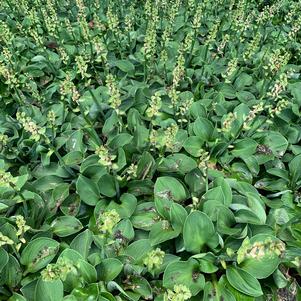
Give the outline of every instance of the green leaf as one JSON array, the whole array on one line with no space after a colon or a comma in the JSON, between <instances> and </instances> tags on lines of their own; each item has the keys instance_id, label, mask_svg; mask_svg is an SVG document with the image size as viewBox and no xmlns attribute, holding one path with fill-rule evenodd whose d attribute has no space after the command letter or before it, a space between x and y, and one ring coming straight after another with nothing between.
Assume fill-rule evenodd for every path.
<instances>
[{"instance_id":1,"label":"green leaf","mask_svg":"<svg viewBox=\"0 0 301 301\"><path fill-rule=\"evenodd\" d=\"M9 259L7 263L3 268L0 275L0 283L4 283L5 284L9 287L14 287L18 286L22 278L22 270L18 261L15 257L10 254L9 255Z\"/></svg>"},{"instance_id":2,"label":"green leaf","mask_svg":"<svg viewBox=\"0 0 301 301\"><path fill-rule=\"evenodd\" d=\"M119 275L123 268L123 263L117 259L115 258L107 258L106 260L105 258L97 268L101 280L106 281L110 281L114 279Z\"/></svg>"},{"instance_id":3,"label":"green leaf","mask_svg":"<svg viewBox=\"0 0 301 301\"><path fill-rule=\"evenodd\" d=\"M59 247L59 243L53 239L42 237L33 240L29 242L23 250L21 254L20 262L27 267L27 272L33 273L38 271L47 265L54 258L58 251Z\"/></svg>"},{"instance_id":4,"label":"green leaf","mask_svg":"<svg viewBox=\"0 0 301 301\"><path fill-rule=\"evenodd\" d=\"M154 246L164 242L172 239L178 236L179 235L179 231L175 231L171 226L168 221L159 221L152 226L149 234L149 238L151 242L151 245Z\"/></svg>"},{"instance_id":5,"label":"green leaf","mask_svg":"<svg viewBox=\"0 0 301 301\"><path fill-rule=\"evenodd\" d=\"M108 197L114 197L116 194L115 180L118 181L112 175L106 174L101 177L98 182L98 187L100 194L101 194Z\"/></svg>"},{"instance_id":6,"label":"green leaf","mask_svg":"<svg viewBox=\"0 0 301 301\"><path fill-rule=\"evenodd\" d=\"M152 250L152 248L151 243L149 239L142 239L135 241L128 246L124 251L124 254L134 259L134 262L137 263L141 262L145 255Z\"/></svg>"},{"instance_id":7,"label":"green leaf","mask_svg":"<svg viewBox=\"0 0 301 301\"><path fill-rule=\"evenodd\" d=\"M60 237L65 237L76 233L82 229L83 227L82 223L76 218L73 216L63 216L56 218L50 225L52 230L54 234Z\"/></svg>"},{"instance_id":8,"label":"green leaf","mask_svg":"<svg viewBox=\"0 0 301 301\"><path fill-rule=\"evenodd\" d=\"M193 124L193 128L194 134L200 138L204 141L208 141L207 142L211 140L214 132L214 128L212 124L208 119L200 117L198 117Z\"/></svg>"},{"instance_id":9,"label":"green leaf","mask_svg":"<svg viewBox=\"0 0 301 301\"><path fill-rule=\"evenodd\" d=\"M107 210L111 210L115 209L121 218L129 218L134 212L136 208L137 204L137 199L134 195L127 193L123 193L125 194L122 194L119 201L121 202L119 203L114 202L116 201L111 201L107 207Z\"/></svg>"},{"instance_id":10,"label":"green leaf","mask_svg":"<svg viewBox=\"0 0 301 301\"><path fill-rule=\"evenodd\" d=\"M204 287L205 283L205 277L201 274L198 261L193 259L187 261L171 262L166 268L164 272L163 279L163 286L168 289L173 289L175 285L179 284L187 286L191 292L193 296L197 295Z\"/></svg>"},{"instance_id":11,"label":"green leaf","mask_svg":"<svg viewBox=\"0 0 301 301\"><path fill-rule=\"evenodd\" d=\"M64 296L63 285L61 281L62 280L45 281L40 278L37 283L35 294L35 301L41 301L39 300L48 301L62 301Z\"/></svg>"},{"instance_id":12,"label":"green leaf","mask_svg":"<svg viewBox=\"0 0 301 301\"><path fill-rule=\"evenodd\" d=\"M296 156L289 162L289 169L292 183L296 184L299 179L300 181L301 175L301 168L300 170L301 162L301 154L300 154Z\"/></svg>"},{"instance_id":13,"label":"green leaf","mask_svg":"<svg viewBox=\"0 0 301 301\"><path fill-rule=\"evenodd\" d=\"M76 182L76 188L79 195L82 201L91 206L95 206L98 201L100 197L99 195L99 191L97 186L93 181L82 175L79 175L79 176Z\"/></svg>"},{"instance_id":14,"label":"green leaf","mask_svg":"<svg viewBox=\"0 0 301 301\"><path fill-rule=\"evenodd\" d=\"M180 202L186 199L186 192L182 184L176 179L172 177L164 176L165 177L161 177L157 178L156 182L154 187L155 199L156 200L160 201L161 199L170 200L177 202Z\"/></svg>"},{"instance_id":15,"label":"green leaf","mask_svg":"<svg viewBox=\"0 0 301 301\"><path fill-rule=\"evenodd\" d=\"M9 259L8 253L2 248L0 250L0 274L2 270L7 263Z\"/></svg>"},{"instance_id":16,"label":"green leaf","mask_svg":"<svg viewBox=\"0 0 301 301\"><path fill-rule=\"evenodd\" d=\"M184 244L186 251L196 254L202 250L205 245L209 246L210 248L214 248L218 245L219 241L213 223L205 213L199 211L195 211L190 213L186 219L184 226L183 232Z\"/></svg>"},{"instance_id":17,"label":"green leaf","mask_svg":"<svg viewBox=\"0 0 301 301\"><path fill-rule=\"evenodd\" d=\"M277 238L269 234L261 233L263 234L258 234L250 238L251 239L246 238L244 242L238 251L238 263L240 263L240 267L242 268L253 276L258 279L264 279L271 275L277 268L281 261L281 255L284 251L284 244Z\"/></svg>"},{"instance_id":18,"label":"green leaf","mask_svg":"<svg viewBox=\"0 0 301 301\"><path fill-rule=\"evenodd\" d=\"M195 157L200 157L203 152L202 146L204 143L204 141L200 138L196 136L189 136L185 141L183 145L184 149L191 155Z\"/></svg>"},{"instance_id":19,"label":"green leaf","mask_svg":"<svg viewBox=\"0 0 301 301\"><path fill-rule=\"evenodd\" d=\"M108 143L109 147L112 149L117 149L124 146L128 144L132 141L133 138L134 137L129 134L125 133L120 133L122 134L115 135Z\"/></svg>"},{"instance_id":20,"label":"green leaf","mask_svg":"<svg viewBox=\"0 0 301 301\"><path fill-rule=\"evenodd\" d=\"M165 158L159 159L158 167L158 171L163 172L172 172L179 173L183 175L187 173L196 168L197 168L197 164L195 160L192 158L184 154L172 154L174 155L170 155Z\"/></svg>"},{"instance_id":21,"label":"green leaf","mask_svg":"<svg viewBox=\"0 0 301 301\"><path fill-rule=\"evenodd\" d=\"M78 234L72 241L70 245L70 247L80 253L83 257L85 259L87 258L90 250L93 239L93 237L91 231L88 229L87 229L83 232Z\"/></svg>"},{"instance_id":22,"label":"green leaf","mask_svg":"<svg viewBox=\"0 0 301 301\"><path fill-rule=\"evenodd\" d=\"M116 66L121 70L126 73L131 74L133 74L135 69L134 65L128 60L118 60L114 62L115 66Z\"/></svg>"},{"instance_id":23,"label":"green leaf","mask_svg":"<svg viewBox=\"0 0 301 301\"><path fill-rule=\"evenodd\" d=\"M232 286L239 291L249 296L258 297L262 296L263 294L260 283L257 279L247 272L237 267L228 267L226 271L226 275L227 279L231 285Z\"/></svg>"}]
</instances>

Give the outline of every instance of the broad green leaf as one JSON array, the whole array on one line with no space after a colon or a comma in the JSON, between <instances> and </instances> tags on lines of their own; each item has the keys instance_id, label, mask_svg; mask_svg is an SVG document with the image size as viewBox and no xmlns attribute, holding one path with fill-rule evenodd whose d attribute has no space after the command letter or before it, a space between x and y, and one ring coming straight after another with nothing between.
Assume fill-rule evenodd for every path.
<instances>
[{"instance_id":1,"label":"broad green leaf","mask_svg":"<svg viewBox=\"0 0 301 301\"><path fill-rule=\"evenodd\" d=\"M39 300L48 301L59 301L63 300L64 293L63 289L63 285L61 281L62 280L45 281L40 278L37 283L35 294L35 301L41 301Z\"/></svg>"},{"instance_id":2,"label":"broad green leaf","mask_svg":"<svg viewBox=\"0 0 301 301\"><path fill-rule=\"evenodd\" d=\"M272 274L277 268L281 261L281 254L284 254L285 249L285 245L277 238L269 234L261 233L263 234L258 234L250 238L251 239L246 238L242 244L238 251L238 256L237 260L241 268L242 268L253 276L258 279L262 279L266 278Z\"/></svg>"},{"instance_id":3,"label":"broad green leaf","mask_svg":"<svg viewBox=\"0 0 301 301\"><path fill-rule=\"evenodd\" d=\"M196 136L189 136L185 141L183 145L184 149L191 155L195 157L199 157L204 151L202 148L204 141L200 138Z\"/></svg>"},{"instance_id":4,"label":"broad green leaf","mask_svg":"<svg viewBox=\"0 0 301 301\"><path fill-rule=\"evenodd\" d=\"M80 253L83 257L83 258L87 258L90 250L93 239L91 231L88 229L83 232L78 234L72 241L70 245L70 247Z\"/></svg>"},{"instance_id":5,"label":"broad green leaf","mask_svg":"<svg viewBox=\"0 0 301 301\"><path fill-rule=\"evenodd\" d=\"M52 230L54 234L60 237L65 237L76 233L80 231L83 227L82 223L76 218L73 216L63 216L56 218L50 225Z\"/></svg>"},{"instance_id":6,"label":"broad green leaf","mask_svg":"<svg viewBox=\"0 0 301 301\"><path fill-rule=\"evenodd\" d=\"M128 60L118 60L114 62L115 66L116 66L121 70L126 73L131 74L134 72L135 68L133 64Z\"/></svg>"},{"instance_id":7,"label":"broad green leaf","mask_svg":"<svg viewBox=\"0 0 301 301\"><path fill-rule=\"evenodd\" d=\"M9 259L8 253L6 252L4 248L1 248L0 251L0 274L2 270L7 263Z\"/></svg>"},{"instance_id":8,"label":"broad green leaf","mask_svg":"<svg viewBox=\"0 0 301 301\"><path fill-rule=\"evenodd\" d=\"M161 177L157 178L154 188L155 198L156 199L160 200L161 199L171 200L176 202L180 202L186 199L186 192L182 184L176 179L172 177L164 176L165 177Z\"/></svg>"},{"instance_id":9,"label":"broad green leaf","mask_svg":"<svg viewBox=\"0 0 301 301\"><path fill-rule=\"evenodd\" d=\"M108 259L104 259L97 268L98 272L100 276L100 279L105 281L109 281L113 280L119 275L123 268L123 263L117 259L115 258L106 258Z\"/></svg>"},{"instance_id":10,"label":"broad green leaf","mask_svg":"<svg viewBox=\"0 0 301 301\"><path fill-rule=\"evenodd\" d=\"M171 226L169 222L165 220L156 223L152 226L149 234L149 238L151 242L151 245L154 246L156 245L172 239L178 236L179 235L179 231L174 230Z\"/></svg>"},{"instance_id":11,"label":"broad green leaf","mask_svg":"<svg viewBox=\"0 0 301 301\"><path fill-rule=\"evenodd\" d=\"M111 175L107 174L101 177L98 182L98 187L100 194L101 194L108 197L114 197L116 194L116 187L115 180L118 181L118 180Z\"/></svg>"},{"instance_id":12,"label":"broad green leaf","mask_svg":"<svg viewBox=\"0 0 301 301\"><path fill-rule=\"evenodd\" d=\"M86 203L88 205L92 206L96 205L96 204L100 197L98 187L93 181L86 177L80 174L76 182L76 188L79 195L82 201Z\"/></svg>"},{"instance_id":13,"label":"broad green leaf","mask_svg":"<svg viewBox=\"0 0 301 301\"><path fill-rule=\"evenodd\" d=\"M58 251L59 247L59 242L49 238L40 237L30 241L22 251L20 261L22 265L26 266L26 271L32 273L37 272L48 264L54 258Z\"/></svg>"},{"instance_id":14,"label":"broad green leaf","mask_svg":"<svg viewBox=\"0 0 301 301\"><path fill-rule=\"evenodd\" d=\"M198 117L193 124L193 128L194 134L200 138L204 141L210 141L212 137L214 132L214 128L212 124L208 119L200 117Z\"/></svg>"},{"instance_id":15,"label":"broad green leaf","mask_svg":"<svg viewBox=\"0 0 301 301\"><path fill-rule=\"evenodd\" d=\"M186 219L184 226L183 232L184 244L186 251L196 254L202 250L205 245L209 246L210 248L214 248L218 245L219 241L213 223L205 213L199 211L195 211L190 213Z\"/></svg>"},{"instance_id":16,"label":"broad green leaf","mask_svg":"<svg viewBox=\"0 0 301 301\"><path fill-rule=\"evenodd\" d=\"M107 207L107 210L111 210L115 209L121 218L128 218L132 215L136 208L137 204L137 200L135 196L131 194L127 193L123 193L120 198L119 203L115 202L116 201L111 201Z\"/></svg>"},{"instance_id":17,"label":"broad green leaf","mask_svg":"<svg viewBox=\"0 0 301 301\"><path fill-rule=\"evenodd\" d=\"M201 272L200 273L199 265L198 261L194 259L191 259L187 261L182 261L170 263L166 268L164 272L163 279L163 286L168 289L173 289L175 285L179 284L187 286L191 292L193 296L197 295L204 287L205 283L205 279Z\"/></svg>"},{"instance_id":18,"label":"broad green leaf","mask_svg":"<svg viewBox=\"0 0 301 301\"><path fill-rule=\"evenodd\" d=\"M227 279L231 285L232 286L239 291L249 296L258 297L259 297L264 294L263 293L259 281L250 274L242 269L241 269L237 267L231 267L227 268L226 273Z\"/></svg>"}]
</instances>

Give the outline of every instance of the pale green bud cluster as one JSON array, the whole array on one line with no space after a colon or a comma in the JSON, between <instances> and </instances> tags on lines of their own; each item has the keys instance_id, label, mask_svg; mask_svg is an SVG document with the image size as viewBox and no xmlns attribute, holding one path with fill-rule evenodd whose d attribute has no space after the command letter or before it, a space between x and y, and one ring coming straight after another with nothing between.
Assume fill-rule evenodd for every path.
<instances>
[{"instance_id":1,"label":"pale green bud cluster","mask_svg":"<svg viewBox=\"0 0 301 301\"><path fill-rule=\"evenodd\" d=\"M226 133L230 131L232 124L237 118L237 116L236 112L230 112L230 114L229 112L222 123L222 126L221 131Z\"/></svg>"},{"instance_id":2,"label":"pale green bud cluster","mask_svg":"<svg viewBox=\"0 0 301 301\"><path fill-rule=\"evenodd\" d=\"M171 106L169 107L172 107L176 108L178 101L180 92L176 90L176 87L172 86L168 92L168 95L171 101Z\"/></svg>"},{"instance_id":3,"label":"pale green bud cluster","mask_svg":"<svg viewBox=\"0 0 301 301\"><path fill-rule=\"evenodd\" d=\"M46 130L42 128L37 125L30 117L26 116L25 112L17 112L16 117L19 123L23 126L24 130L30 133L32 139L36 141L38 141L40 140L42 135L44 135L45 131Z\"/></svg>"},{"instance_id":4,"label":"pale green bud cluster","mask_svg":"<svg viewBox=\"0 0 301 301\"><path fill-rule=\"evenodd\" d=\"M226 45L229 41L230 40L230 36L227 34L226 33L222 40L217 49L217 53L220 55L222 55L224 51L224 49Z\"/></svg>"},{"instance_id":5,"label":"pale green bud cluster","mask_svg":"<svg viewBox=\"0 0 301 301\"><path fill-rule=\"evenodd\" d=\"M203 8L202 4L198 4L192 23L192 27L194 30L198 30L201 24L201 21Z\"/></svg>"},{"instance_id":6,"label":"pale green bud cluster","mask_svg":"<svg viewBox=\"0 0 301 301\"><path fill-rule=\"evenodd\" d=\"M109 168L116 169L118 168L117 164L112 161L116 159L116 155L114 155L110 154L109 149L102 145L96 149L95 154L99 156L99 158L100 158L98 162L102 165Z\"/></svg>"},{"instance_id":7,"label":"pale green bud cluster","mask_svg":"<svg viewBox=\"0 0 301 301\"><path fill-rule=\"evenodd\" d=\"M144 41L143 51L145 56L147 60L149 60L153 58L156 52L157 35L156 30L157 25L158 21L158 11L157 7L153 6L151 12L151 16L149 20Z\"/></svg>"},{"instance_id":8,"label":"pale green bud cluster","mask_svg":"<svg viewBox=\"0 0 301 301\"><path fill-rule=\"evenodd\" d=\"M175 68L173 71L173 84L172 84L174 88L178 87L180 80L184 77L185 73L185 59L184 55L182 51L179 51L178 57L177 59L177 63Z\"/></svg>"},{"instance_id":9,"label":"pale green bud cluster","mask_svg":"<svg viewBox=\"0 0 301 301\"><path fill-rule=\"evenodd\" d=\"M165 143L167 150L172 150L175 144L175 141L176 135L178 132L178 125L174 123L172 125L167 128L166 127L165 134Z\"/></svg>"},{"instance_id":10,"label":"pale green bud cluster","mask_svg":"<svg viewBox=\"0 0 301 301\"><path fill-rule=\"evenodd\" d=\"M19 242L16 246L16 250L19 251L20 247L21 249L22 244L26 243L26 241L24 237L25 232L27 232L30 228L30 226L26 225L26 222L23 216L19 215L17 216L15 216L15 220L17 228L16 236L18 237L19 241Z\"/></svg>"},{"instance_id":11,"label":"pale green bud cluster","mask_svg":"<svg viewBox=\"0 0 301 301\"><path fill-rule=\"evenodd\" d=\"M282 4L282 1L274 1L276 2L271 5L269 6L270 5L265 6L261 13L260 12L255 21L257 22L255 23L261 24L273 18L274 16L279 10Z\"/></svg>"},{"instance_id":12,"label":"pale green bud cluster","mask_svg":"<svg viewBox=\"0 0 301 301\"><path fill-rule=\"evenodd\" d=\"M121 97L120 92L117 85L115 77L111 74L108 74L106 78L106 84L108 88L110 97L108 101L111 107L118 113L119 111L118 109L121 104Z\"/></svg>"},{"instance_id":13,"label":"pale green bud cluster","mask_svg":"<svg viewBox=\"0 0 301 301\"><path fill-rule=\"evenodd\" d=\"M104 237L105 236L112 234L114 228L120 220L120 217L118 213L114 208L113 210L107 211L101 214L98 219L97 222L97 228L100 233L100 235Z\"/></svg>"},{"instance_id":14,"label":"pale green bud cluster","mask_svg":"<svg viewBox=\"0 0 301 301\"><path fill-rule=\"evenodd\" d=\"M28 19L32 22L31 23L35 25L40 24L40 19L38 14L35 8L36 7L31 7L31 8L27 14Z\"/></svg>"},{"instance_id":15,"label":"pale green bud cluster","mask_svg":"<svg viewBox=\"0 0 301 301\"><path fill-rule=\"evenodd\" d=\"M161 93L158 91L151 97L150 106L146 111L146 115L151 118L154 117L158 116L159 111L161 108L162 104L161 97Z\"/></svg>"},{"instance_id":16,"label":"pale green bud cluster","mask_svg":"<svg viewBox=\"0 0 301 301\"><path fill-rule=\"evenodd\" d=\"M297 20L293 21L293 24L291 29L289 33L288 34L288 38L289 40L293 40L297 35L301 28L301 16L299 16Z\"/></svg>"},{"instance_id":17,"label":"pale green bud cluster","mask_svg":"<svg viewBox=\"0 0 301 301\"><path fill-rule=\"evenodd\" d=\"M271 90L268 94L268 96L270 96L274 98L274 99L278 99L281 92L285 91L286 88L288 84L288 78L286 73L282 73L281 75L280 73L279 79L277 79Z\"/></svg>"},{"instance_id":18,"label":"pale green bud cluster","mask_svg":"<svg viewBox=\"0 0 301 301\"><path fill-rule=\"evenodd\" d=\"M6 236L1 232L0 233L0 247L4 246L5 245L13 245L14 243L14 241L10 239L10 238ZM1 182L1 178L0 180Z\"/></svg>"},{"instance_id":19,"label":"pale green bud cluster","mask_svg":"<svg viewBox=\"0 0 301 301\"><path fill-rule=\"evenodd\" d=\"M266 64L263 68L267 70L271 73L274 74L278 72L281 68L287 64L289 60L291 55L287 51L283 51L283 53L281 49L277 49L270 54L269 53L269 58L267 63Z\"/></svg>"},{"instance_id":20,"label":"pale green bud cluster","mask_svg":"<svg viewBox=\"0 0 301 301\"><path fill-rule=\"evenodd\" d=\"M0 134L0 150L1 150L8 144L8 140L9 140L8 136L4 134Z\"/></svg>"},{"instance_id":21,"label":"pale green bud cluster","mask_svg":"<svg viewBox=\"0 0 301 301\"><path fill-rule=\"evenodd\" d=\"M145 16L148 18L150 18L152 14L152 6L153 8L152 2L151 0L147 0L145 1L144 10Z\"/></svg>"},{"instance_id":22,"label":"pale green bud cluster","mask_svg":"<svg viewBox=\"0 0 301 301\"><path fill-rule=\"evenodd\" d=\"M205 40L204 44L208 45L212 43L214 41L215 41L216 36L218 31L219 23L220 22L215 22L217 23L214 23L212 27L211 27Z\"/></svg>"},{"instance_id":23,"label":"pale green bud cluster","mask_svg":"<svg viewBox=\"0 0 301 301\"><path fill-rule=\"evenodd\" d=\"M189 14L191 15L195 13L195 7L196 5L195 0L188 0L187 3Z\"/></svg>"},{"instance_id":24,"label":"pale green bud cluster","mask_svg":"<svg viewBox=\"0 0 301 301\"><path fill-rule=\"evenodd\" d=\"M258 32L252 40L247 46L246 50L244 51L243 58L246 60L250 59L256 52L256 51L260 44L261 36L262 36L261 33Z\"/></svg>"},{"instance_id":25,"label":"pale green bud cluster","mask_svg":"<svg viewBox=\"0 0 301 301\"><path fill-rule=\"evenodd\" d=\"M58 280L60 279L64 281L69 273L72 272L76 274L77 272L76 268L73 264L72 262L65 258L59 258L56 264L48 264L46 268L41 272L42 279L45 281L49 281Z\"/></svg>"},{"instance_id":26,"label":"pale green bud cluster","mask_svg":"<svg viewBox=\"0 0 301 301\"><path fill-rule=\"evenodd\" d=\"M9 48L5 47L3 47L2 52L2 54L6 62L12 62L12 54Z\"/></svg>"},{"instance_id":27,"label":"pale green bud cluster","mask_svg":"<svg viewBox=\"0 0 301 301\"><path fill-rule=\"evenodd\" d=\"M30 226L26 225L26 222L23 216L19 215L17 215L16 217L15 215L17 230L16 234L19 238L19 236L23 236L25 232L27 232L30 228Z\"/></svg>"},{"instance_id":28,"label":"pale green bud cluster","mask_svg":"<svg viewBox=\"0 0 301 301\"><path fill-rule=\"evenodd\" d=\"M198 168L201 170L205 170L205 171L207 170L209 159L210 161L210 156L208 152L204 150L202 150L199 158Z\"/></svg>"},{"instance_id":29,"label":"pale green bud cluster","mask_svg":"<svg viewBox=\"0 0 301 301\"><path fill-rule=\"evenodd\" d=\"M134 5L131 5L129 9L129 13L125 16L125 32L129 32L133 30L133 28L135 20L135 10Z\"/></svg>"},{"instance_id":30,"label":"pale green bud cluster","mask_svg":"<svg viewBox=\"0 0 301 301\"><path fill-rule=\"evenodd\" d=\"M258 114L262 112L264 110L264 106L263 102L261 102L258 104L253 106L248 115L246 116L245 117L243 127L246 130L250 129L250 124Z\"/></svg>"},{"instance_id":31,"label":"pale green bud cluster","mask_svg":"<svg viewBox=\"0 0 301 301\"><path fill-rule=\"evenodd\" d=\"M234 4L236 4L236 8L237 9L233 10L232 19L233 28L238 31L242 31L241 30L243 26L243 23L245 19L245 12L244 8L245 4L246 1L244 0L242 1L237 1L239 2Z\"/></svg>"},{"instance_id":32,"label":"pale green bud cluster","mask_svg":"<svg viewBox=\"0 0 301 301\"><path fill-rule=\"evenodd\" d=\"M49 124L53 126L55 123L56 116L54 111L52 110L50 110L47 114L47 120Z\"/></svg>"},{"instance_id":33,"label":"pale green bud cluster","mask_svg":"<svg viewBox=\"0 0 301 301\"><path fill-rule=\"evenodd\" d=\"M88 66L86 59L81 55L78 56L77 55L75 59L77 68L77 73L80 74L83 79L85 78L89 78L90 76L90 74L88 72L87 74Z\"/></svg>"},{"instance_id":34,"label":"pale green bud cluster","mask_svg":"<svg viewBox=\"0 0 301 301\"><path fill-rule=\"evenodd\" d=\"M162 230L168 230L172 227L171 226L168 220L163 220L162 223L162 227L161 225ZM166 195L167 200L169 197L169 195Z\"/></svg>"},{"instance_id":35,"label":"pale green bud cluster","mask_svg":"<svg viewBox=\"0 0 301 301\"><path fill-rule=\"evenodd\" d=\"M137 170L138 166L136 164L132 163L126 170L127 177L126 179L128 180L137 178Z\"/></svg>"},{"instance_id":36,"label":"pale green bud cluster","mask_svg":"<svg viewBox=\"0 0 301 301\"><path fill-rule=\"evenodd\" d=\"M59 23L56 12L55 11L50 1L47 1L47 8L41 8L41 11L43 15L43 20L44 18L46 28L49 34L54 37L57 37L57 28Z\"/></svg>"},{"instance_id":37,"label":"pale green bud cluster","mask_svg":"<svg viewBox=\"0 0 301 301\"><path fill-rule=\"evenodd\" d=\"M35 28L33 28L29 30L29 33L32 37L36 44L43 48L45 48L44 46L44 42L42 37Z\"/></svg>"},{"instance_id":38,"label":"pale green bud cluster","mask_svg":"<svg viewBox=\"0 0 301 301\"><path fill-rule=\"evenodd\" d=\"M173 290L167 290L167 292L168 293L164 294L164 301L184 301L189 299L193 296L192 295L189 289L189 288L184 285L180 284L174 286Z\"/></svg>"},{"instance_id":39,"label":"pale green bud cluster","mask_svg":"<svg viewBox=\"0 0 301 301\"><path fill-rule=\"evenodd\" d=\"M0 20L0 41L3 41L6 45L10 45L12 42L13 38L13 34L8 26L4 21Z\"/></svg>"},{"instance_id":40,"label":"pale green bud cluster","mask_svg":"<svg viewBox=\"0 0 301 301\"><path fill-rule=\"evenodd\" d=\"M66 28L68 33L72 36L73 32L73 28L71 23L69 19L67 18L65 18L64 21L64 25Z\"/></svg>"},{"instance_id":41,"label":"pale green bud cluster","mask_svg":"<svg viewBox=\"0 0 301 301\"><path fill-rule=\"evenodd\" d=\"M97 37L93 40L94 44L94 48L96 52L97 56L96 61L98 61L106 63L107 61L107 57L108 51L105 45L101 40L100 37Z\"/></svg>"},{"instance_id":42,"label":"pale green bud cluster","mask_svg":"<svg viewBox=\"0 0 301 301\"><path fill-rule=\"evenodd\" d=\"M231 78L236 71L237 69L238 62L238 58L234 58L230 60L227 66L226 72L222 74L222 77L225 78L225 82L228 83L232 82L231 81Z\"/></svg>"},{"instance_id":43,"label":"pale green bud cluster","mask_svg":"<svg viewBox=\"0 0 301 301\"><path fill-rule=\"evenodd\" d=\"M43 101L43 96L41 96L38 90L36 85L31 81L32 82L25 83L25 86L27 89L31 94L32 99L36 100L40 102Z\"/></svg>"},{"instance_id":44,"label":"pale green bud cluster","mask_svg":"<svg viewBox=\"0 0 301 301\"><path fill-rule=\"evenodd\" d=\"M271 117L275 117L275 115L279 115L283 110L289 107L290 107L291 103L286 99L281 98L281 99L277 101L277 103L275 107L269 106L268 109L269 114Z\"/></svg>"},{"instance_id":45,"label":"pale green bud cluster","mask_svg":"<svg viewBox=\"0 0 301 301\"><path fill-rule=\"evenodd\" d=\"M186 52L190 51L193 41L193 32L191 31L189 31L185 37L185 38L182 49L183 49L184 52Z\"/></svg>"},{"instance_id":46,"label":"pale green bud cluster","mask_svg":"<svg viewBox=\"0 0 301 301\"><path fill-rule=\"evenodd\" d=\"M62 47L58 47L57 49L58 53L59 54L62 61L65 65L67 65L70 59L70 58L64 47L60 46Z\"/></svg>"},{"instance_id":47,"label":"pale green bud cluster","mask_svg":"<svg viewBox=\"0 0 301 301\"><path fill-rule=\"evenodd\" d=\"M107 12L106 16L107 18L108 26L111 31L117 34L118 33L119 21L118 16L116 14L115 15L111 6L109 6Z\"/></svg>"},{"instance_id":48,"label":"pale green bud cluster","mask_svg":"<svg viewBox=\"0 0 301 301\"><path fill-rule=\"evenodd\" d=\"M191 107L191 106L193 103L193 98L189 99L185 99L184 101L182 101L178 108L178 113L177 111L176 116L177 116L181 117L177 120L180 122L184 122L184 123L188 122L187 116Z\"/></svg>"},{"instance_id":49,"label":"pale green bud cluster","mask_svg":"<svg viewBox=\"0 0 301 301\"><path fill-rule=\"evenodd\" d=\"M106 27L104 23L99 17L97 14L93 14L93 28L94 28L99 31L104 32L106 31Z\"/></svg>"},{"instance_id":50,"label":"pale green bud cluster","mask_svg":"<svg viewBox=\"0 0 301 301\"><path fill-rule=\"evenodd\" d=\"M0 170L0 188L1 186L4 187L10 187L10 185L14 183L14 177L8 172L3 171L5 170Z\"/></svg>"},{"instance_id":51,"label":"pale green bud cluster","mask_svg":"<svg viewBox=\"0 0 301 301\"><path fill-rule=\"evenodd\" d=\"M15 72L10 68L2 62L0 62L0 76L3 76L5 79L6 80L5 83L10 86L14 88L18 87L19 85L19 81L17 77Z\"/></svg>"},{"instance_id":52,"label":"pale green bud cluster","mask_svg":"<svg viewBox=\"0 0 301 301\"><path fill-rule=\"evenodd\" d=\"M147 267L148 271L152 272L153 271L156 269L160 268L161 264L162 265L164 257L165 257L165 252L160 249L161 248L157 248L146 254L146 256L143 260L143 264Z\"/></svg>"},{"instance_id":53,"label":"pale green bud cluster","mask_svg":"<svg viewBox=\"0 0 301 301\"><path fill-rule=\"evenodd\" d=\"M80 94L72 81L70 73L67 73L64 82L63 80L60 86L60 90L61 98L63 99L68 97L71 96L73 101L77 103L80 97Z\"/></svg>"}]
</instances>

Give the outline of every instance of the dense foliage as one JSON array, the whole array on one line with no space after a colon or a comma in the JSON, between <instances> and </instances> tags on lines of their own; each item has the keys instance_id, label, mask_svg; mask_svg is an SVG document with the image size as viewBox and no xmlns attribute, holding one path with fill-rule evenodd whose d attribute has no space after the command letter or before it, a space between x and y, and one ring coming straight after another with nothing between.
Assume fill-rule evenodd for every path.
<instances>
[{"instance_id":1,"label":"dense foliage","mask_svg":"<svg viewBox=\"0 0 301 301\"><path fill-rule=\"evenodd\" d=\"M209 1L185 0L116 0L112 1L68 0L2 0L0 8L0 300L19 301L94 301L148 300L163 301L234 301L301 300L300 279L301 265L301 130L300 115L301 97L300 62L301 40L301 1L283 0L272 1L226 0Z\"/></svg>"}]
</instances>

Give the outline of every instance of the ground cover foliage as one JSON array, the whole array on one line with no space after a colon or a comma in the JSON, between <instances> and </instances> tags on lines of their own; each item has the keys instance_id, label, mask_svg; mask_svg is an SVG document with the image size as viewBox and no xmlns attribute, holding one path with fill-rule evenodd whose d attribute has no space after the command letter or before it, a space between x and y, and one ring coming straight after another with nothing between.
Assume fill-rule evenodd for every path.
<instances>
[{"instance_id":1,"label":"ground cover foliage","mask_svg":"<svg viewBox=\"0 0 301 301\"><path fill-rule=\"evenodd\" d=\"M0 3L0 152L0 300L25 301L97 300L101 301L142 300L171 301L200 300L205 301L300 300L300 256L301 252L300 195L301 176L300 117L301 93L300 68L300 46L301 8L300 1L227 1L165 0L161 1L7 0Z\"/></svg>"}]
</instances>

